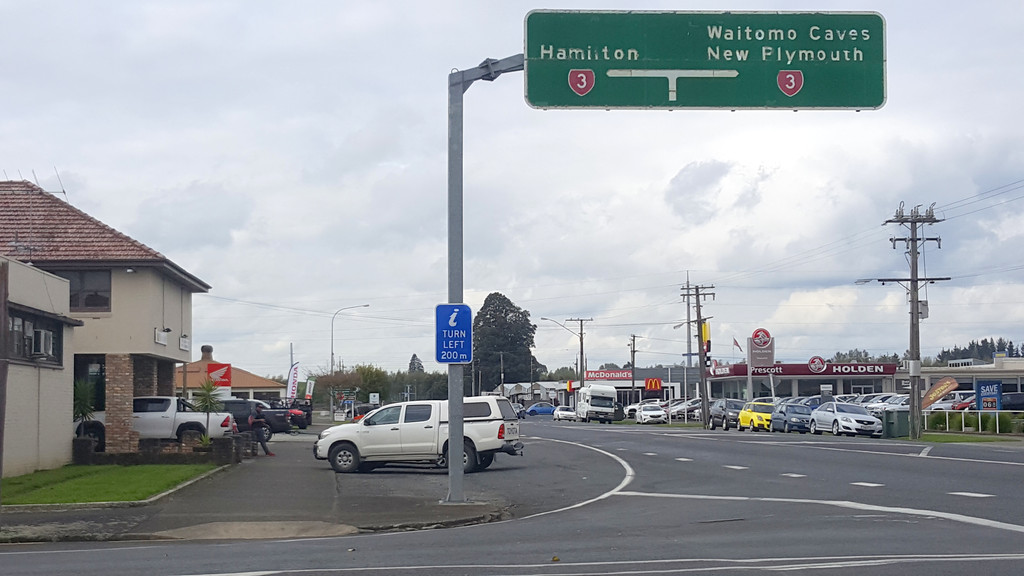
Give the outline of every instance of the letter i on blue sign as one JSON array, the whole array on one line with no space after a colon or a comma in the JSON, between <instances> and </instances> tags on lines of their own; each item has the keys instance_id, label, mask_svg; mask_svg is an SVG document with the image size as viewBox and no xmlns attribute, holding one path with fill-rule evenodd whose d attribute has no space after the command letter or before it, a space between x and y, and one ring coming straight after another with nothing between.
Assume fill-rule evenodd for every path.
<instances>
[{"instance_id":1,"label":"letter i on blue sign","mask_svg":"<svg viewBox=\"0 0 1024 576\"><path fill-rule=\"evenodd\" d=\"M457 364L472 363L472 313L467 304L441 304L436 307L435 317L436 329L436 361L440 363Z\"/></svg>"}]
</instances>

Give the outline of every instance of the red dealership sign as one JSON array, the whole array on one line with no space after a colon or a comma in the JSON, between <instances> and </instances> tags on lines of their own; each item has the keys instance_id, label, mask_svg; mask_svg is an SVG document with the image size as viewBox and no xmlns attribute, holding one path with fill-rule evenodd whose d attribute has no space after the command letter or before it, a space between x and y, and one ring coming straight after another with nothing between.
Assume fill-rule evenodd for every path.
<instances>
[{"instance_id":1,"label":"red dealership sign","mask_svg":"<svg viewBox=\"0 0 1024 576\"><path fill-rule=\"evenodd\" d=\"M217 386L222 386L231 387L231 364L211 363L207 365L207 377Z\"/></svg>"}]
</instances>

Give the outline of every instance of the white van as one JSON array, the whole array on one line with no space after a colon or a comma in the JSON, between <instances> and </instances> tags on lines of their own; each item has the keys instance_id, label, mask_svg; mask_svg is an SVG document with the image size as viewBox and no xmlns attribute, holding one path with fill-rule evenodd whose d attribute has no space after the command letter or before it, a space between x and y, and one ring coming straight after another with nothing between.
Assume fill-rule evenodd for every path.
<instances>
[{"instance_id":1,"label":"white van","mask_svg":"<svg viewBox=\"0 0 1024 576\"><path fill-rule=\"evenodd\" d=\"M578 421L585 422L596 420L609 424L613 421L617 396L616 390L613 386L600 384L586 384L576 393L576 416Z\"/></svg>"}]
</instances>

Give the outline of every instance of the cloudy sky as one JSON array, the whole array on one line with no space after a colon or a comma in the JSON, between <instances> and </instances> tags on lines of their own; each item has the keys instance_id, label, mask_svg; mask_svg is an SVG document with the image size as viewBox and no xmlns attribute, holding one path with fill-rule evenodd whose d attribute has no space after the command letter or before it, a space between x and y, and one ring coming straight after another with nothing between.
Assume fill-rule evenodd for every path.
<instances>
[{"instance_id":1,"label":"cloudy sky","mask_svg":"<svg viewBox=\"0 0 1024 576\"><path fill-rule=\"evenodd\" d=\"M909 231L883 224L899 206L934 205L939 222L924 231L943 240L924 245L921 275L953 278L923 291L931 310L920 331L923 356L990 336L1024 342L1024 218L1024 64L1024 4L1017 2L829 2L833 11L878 11L886 22L887 101L879 111L539 110L525 104L522 72L474 84L465 97L465 301L476 311L490 292L500 292L530 313L538 328L534 355L551 369L575 363L579 339L552 321L586 317L587 366L628 361L630 335L637 335L638 366L684 362L686 304L679 290L685 282L708 287L702 313L712 317L713 354L728 362L742 358L731 343L764 326L776 337L777 359L795 362L857 348L880 354L906 351L909 339L907 295L900 285L855 285L855 279L909 276L904 246L888 241ZM71 204L162 253L214 287L194 300L194 348L211 343L217 359L261 375L285 374L293 352L304 374L330 365L334 311L369 304L337 313L332 339L337 363L404 371L415 353L434 371L434 306L447 300L447 77L450 71L523 52L524 18L531 9L593 9L817 11L821 2L521 2L189 1L161 2L0 2L5 24L0 40L0 165L9 179L33 179L49 191L65 190Z\"/></svg>"}]
</instances>

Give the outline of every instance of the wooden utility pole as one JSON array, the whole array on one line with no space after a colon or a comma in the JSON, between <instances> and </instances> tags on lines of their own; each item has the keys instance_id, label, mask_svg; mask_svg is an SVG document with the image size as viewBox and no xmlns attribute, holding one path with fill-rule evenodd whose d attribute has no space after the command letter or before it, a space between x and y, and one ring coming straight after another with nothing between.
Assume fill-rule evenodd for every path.
<instances>
[{"instance_id":1,"label":"wooden utility pole","mask_svg":"<svg viewBox=\"0 0 1024 576\"><path fill-rule=\"evenodd\" d=\"M692 296L695 303L696 320L696 337L700 339L698 350L700 376L699 383L699 391L701 402L702 421L706 426L709 422L710 410L710 392L707 378L710 361L703 339L704 329L704 324L708 318L703 318L701 307L702 299L710 296L714 299L714 293L701 291L714 288L714 286L695 286L688 283L683 290L683 294L688 300Z\"/></svg>"},{"instance_id":2,"label":"wooden utility pole","mask_svg":"<svg viewBox=\"0 0 1024 576\"><path fill-rule=\"evenodd\" d=\"M902 202L893 217L884 224L896 223L906 227L910 230L910 236L905 238L890 237L894 250L898 242L904 242L910 266L910 278L902 279L876 279L882 283L890 282L899 283L908 282L908 289L910 305L910 333L907 363L911 386L910 403L910 439L920 439L922 430L921 421L922 417L921 402L923 392L921 378L920 327L920 320L927 317L926 302L922 304L919 293L919 286L921 282L930 283L942 280L949 280L949 277L937 278L920 278L918 268L919 244L933 240L941 249L941 239L937 237L921 237L918 233L926 224L930 225L942 221L934 216L933 204L921 215L918 205L913 208L909 216L905 215Z\"/></svg>"}]
</instances>

